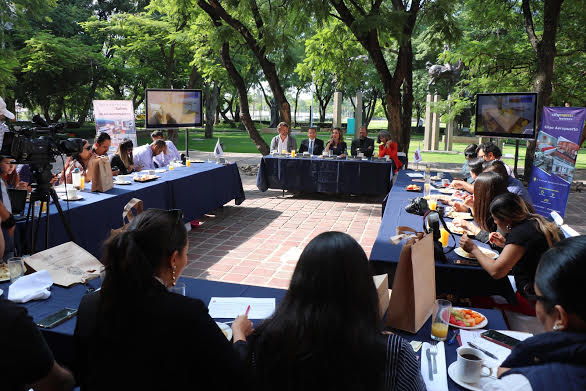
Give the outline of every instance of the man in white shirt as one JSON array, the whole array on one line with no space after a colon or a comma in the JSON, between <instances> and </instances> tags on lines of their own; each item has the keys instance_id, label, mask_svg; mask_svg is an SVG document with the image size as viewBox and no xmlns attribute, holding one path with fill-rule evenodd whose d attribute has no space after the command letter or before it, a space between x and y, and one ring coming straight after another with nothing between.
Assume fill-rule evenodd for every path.
<instances>
[{"instance_id":1,"label":"man in white shirt","mask_svg":"<svg viewBox=\"0 0 586 391\"><path fill-rule=\"evenodd\" d=\"M271 151L275 150L279 153L285 151L289 153L293 150L297 150L297 143L295 137L289 134L289 126L286 122L282 122L278 124L277 129L279 134L272 139L270 149Z\"/></svg>"},{"instance_id":2,"label":"man in white shirt","mask_svg":"<svg viewBox=\"0 0 586 391\"><path fill-rule=\"evenodd\" d=\"M136 171L148 169L156 169L153 159L156 155L157 156L162 153L165 148L166 144L163 140L157 140L152 143L133 149L133 159Z\"/></svg>"},{"instance_id":3,"label":"man in white shirt","mask_svg":"<svg viewBox=\"0 0 586 391\"><path fill-rule=\"evenodd\" d=\"M5 102L1 96L0 99L0 149L2 146L4 135L4 133L10 131L7 125L5 124L4 119L6 118L11 119L11 120L15 118L14 114L12 112L8 111L6 107L7 107Z\"/></svg>"},{"instance_id":4,"label":"man in white shirt","mask_svg":"<svg viewBox=\"0 0 586 391\"><path fill-rule=\"evenodd\" d=\"M164 139L164 135L162 131L158 130L151 133L151 137L153 141L162 140L166 143L166 150L162 153L154 157L154 161L157 167L164 167L168 165L175 160L182 160L181 155L172 141Z\"/></svg>"}]
</instances>

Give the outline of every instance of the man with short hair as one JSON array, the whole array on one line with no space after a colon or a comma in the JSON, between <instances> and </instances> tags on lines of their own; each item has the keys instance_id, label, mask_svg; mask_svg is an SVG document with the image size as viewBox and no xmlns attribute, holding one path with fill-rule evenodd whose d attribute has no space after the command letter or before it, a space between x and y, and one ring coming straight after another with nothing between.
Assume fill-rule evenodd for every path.
<instances>
[{"instance_id":1,"label":"man with short hair","mask_svg":"<svg viewBox=\"0 0 586 391\"><path fill-rule=\"evenodd\" d=\"M289 125L285 122L280 122L277 127L278 132L279 134L272 139L270 149L271 151L275 150L279 153L285 151L289 153L292 151L297 149L297 143L295 137L289 134Z\"/></svg>"},{"instance_id":2,"label":"man with short hair","mask_svg":"<svg viewBox=\"0 0 586 391\"><path fill-rule=\"evenodd\" d=\"M92 147L92 151L95 155L99 156L103 156L107 155L107 153L111 145L111 139L110 135L106 132L101 132L96 138L94 143Z\"/></svg>"},{"instance_id":3,"label":"man with short hair","mask_svg":"<svg viewBox=\"0 0 586 391\"><path fill-rule=\"evenodd\" d=\"M166 146L165 142L162 140L157 140L152 143L139 147L133 149L133 158L136 171L147 169L156 169L153 159L156 155L157 156L163 152Z\"/></svg>"},{"instance_id":4,"label":"man with short hair","mask_svg":"<svg viewBox=\"0 0 586 391\"><path fill-rule=\"evenodd\" d=\"M308 139L303 140L299 149L299 154L307 152L311 155L321 155L324 149L324 144L323 140L315 138L317 131L315 127L309 127L307 135L308 135Z\"/></svg>"},{"instance_id":5,"label":"man with short hair","mask_svg":"<svg viewBox=\"0 0 586 391\"><path fill-rule=\"evenodd\" d=\"M182 160L182 157L173 142L169 140L165 140L164 133L160 130L156 130L151 133L151 137L153 141L162 140L166 143L166 149L160 154L154 157L154 162L157 167L164 167L170 164L174 160Z\"/></svg>"},{"instance_id":6,"label":"man with short hair","mask_svg":"<svg viewBox=\"0 0 586 391\"><path fill-rule=\"evenodd\" d=\"M511 176L507 173L505 164L499 160L493 160L491 161L485 161L483 164L483 172L487 172L491 171L495 172L505 179L507 183L507 190L511 193L519 195L527 204L532 206L532 201L529 193L521 181Z\"/></svg>"},{"instance_id":7,"label":"man with short hair","mask_svg":"<svg viewBox=\"0 0 586 391\"><path fill-rule=\"evenodd\" d=\"M486 161L501 160L502 153L499 147L495 144L491 142L487 142L480 144L477 150L477 157L482 157ZM507 171L508 175L515 177L513 171L507 164L503 162Z\"/></svg>"},{"instance_id":8,"label":"man with short hair","mask_svg":"<svg viewBox=\"0 0 586 391\"><path fill-rule=\"evenodd\" d=\"M374 150L374 140L367 137L368 133L367 127L363 125L359 130L359 138L352 141L351 146L351 155L356 157L358 153L363 153L365 157L372 157Z\"/></svg>"}]
</instances>

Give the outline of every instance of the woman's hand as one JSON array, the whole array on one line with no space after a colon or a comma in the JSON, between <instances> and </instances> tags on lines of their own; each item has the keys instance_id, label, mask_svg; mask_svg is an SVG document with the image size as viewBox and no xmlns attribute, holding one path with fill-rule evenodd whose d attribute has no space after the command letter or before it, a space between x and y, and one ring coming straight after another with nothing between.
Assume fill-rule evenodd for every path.
<instances>
[{"instance_id":1,"label":"woman's hand","mask_svg":"<svg viewBox=\"0 0 586 391\"><path fill-rule=\"evenodd\" d=\"M455 211L458 212L468 212L469 208L469 207L459 202L454 202L452 206Z\"/></svg>"},{"instance_id":2,"label":"woman's hand","mask_svg":"<svg viewBox=\"0 0 586 391\"><path fill-rule=\"evenodd\" d=\"M28 183L23 181L21 181L16 185L16 189L23 190L27 190L28 188Z\"/></svg>"},{"instance_id":3,"label":"woman's hand","mask_svg":"<svg viewBox=\"0 0 586 391\"><path fill-rule=\"evenodd\" d=\"M493 232L489 234L489 242L494 245L502 248L504 247L506 243L506 239L505 238L501 233L497 232Z\"/></svg>"},{"instance_id":4,"label":"woman's hand","mask_svg":"<svg viewBox=\"0 0 586 391\"><path fill-rule=\"evenodd\" d=\"M460 247L464 249L466 252L470 253L477 247L473 240L469 238L467 234L464 234L460 239L459 243Z\"/></svg>"},{"instance_id":5,"label":"woman's hand","mask_svg":"<svg viewBox=\"0 0 586 391\"><path fill-rule=\"evenodd\" d=\"M461 219L457 218L452 221L455 226L463 228L470 232L474 235L476 235L481 231L479 227L472 223L468 221Z\"/></svg>"},{"instance_id":6,"label":"woman's hand","mask_svg":"<svg viewBox=\"0 0 586 391\"><path fill-rule=\"evenodd\" d=\"M253 323L248 319L246 315L241 315L236 318L232 325L233 337L233 342L236 342L240 340L245 341L247 336L253 332Z\"/></svg>"},{"instance_id":7,"label":"woman's hand","mask_svg":"<svg viewBox=\"0 0 586 391\"><path fill-rule=\"evenodd\" d=\"M392 142L393 141L389 140L385 143L386 148L390 148L392 144Z\"/></svg>"},{"instance_id":8,"label":"woman's hand","mask_svg":"<svg viewBox=\"0 0 586 391\"><path fill-rule=\"evenodd\" d=\"M465 182L461 180L453 180L449 187L451 187L455 189L464 189L464 184Z\"/></svg>"},{"instance_id":9,"label":"woman's hand","mask_svg":"<svg viewBox=\"0 0 586 391\"><path fill-rule=\"evenodd\" d=\"M468 195L464 197L463 205L464 205L469 208L473 208L474 206L474 196L472 195Z\"/></svg>"}]
</instances>

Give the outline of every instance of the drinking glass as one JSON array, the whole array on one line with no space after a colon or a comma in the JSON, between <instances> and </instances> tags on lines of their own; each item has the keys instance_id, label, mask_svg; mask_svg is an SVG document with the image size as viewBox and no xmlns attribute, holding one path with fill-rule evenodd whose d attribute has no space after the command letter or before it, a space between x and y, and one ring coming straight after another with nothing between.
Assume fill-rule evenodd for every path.
<instances>
[{"instance_id":1,"label":"drinking glass","mask_svg":"<svg viewBox=\"0 0 586 391\"><path fill-rule=\"evenodd\" d=\"M450 315L452 306L451 302L447 300L439 299L434 302L434 306L433 310L431 332L431 338L438 341L442 341L446 340L448 332Z\"/></svg>"},{"instance_id":2,"label":"drinking glass","mask_svg":"<svg viewBox=\"0 0 586 391\"><path fill-rule=\"evenodd\" d=\"M437 207L437 200L435 199L430 199L428 202L429 209L435 211Z\"/></svg>"},{"instance_id":3,"label":"drinking glass","mask_svg":"<svg viewBox=\"0 0 586 391\"><path fill-rule=\"evenodd\" d=\"M440 228L440 235L441 233L440 240L441 242L443 247L447 247L448 245L449 236L449 232L445 229L444 228Z\"/></svg>"},{"instance_id":4,"label":"drinking glass","mask_svg":"<svg viewBox=\"0 0 586 391\"><path fill-rule=\"evenodd\" d=\"M431 184L426 182L425 184L424 182L424 197L425 199L429 199L430 198L431 190Z\"/></svg>"},{"instance_id":5,"label":"drinking glass","mask_svg":"<svg viewBox=\"0 0 586 391\"><path fill-rule=\"evenodd\" d=\"M12 283L24 275L24 266L22 258L18 257L8 258L8 265L11 283Z\"/></svg>"},{"instance_id":6,"label":"drinking glass","mask_svg":"<svg viewBox=\"0 0 586 391\"><path fill-rule=\"evenodd\" d=\"M168 290L173 293L179 294L183 296L187 295L186 294L186 288L185 283L181 282L177 282L176 285L169 287Z\"/></svg>"}]
</instances>

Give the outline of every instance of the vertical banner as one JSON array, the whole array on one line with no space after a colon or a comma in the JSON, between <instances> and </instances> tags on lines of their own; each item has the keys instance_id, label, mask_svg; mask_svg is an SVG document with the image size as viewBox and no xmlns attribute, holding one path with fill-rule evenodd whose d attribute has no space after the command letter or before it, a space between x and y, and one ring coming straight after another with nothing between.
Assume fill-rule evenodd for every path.
<instances>
[{"instance_id":1,"label":"vertical banner","mask_svg":"<svg viewBox=\"0 0 586 391\"><path fill-rule=\"evenodd\" d=\"M564 216L573 176L586 114L586 108L556 107L544 107L539 131L536 141L536 147L532 172L530 177L528 190L537 213L549 218L551 211L555 211Z\"/></svg>"},{"instance_id":2,"label":"vertical banner","mask_svg":"<svg viewBox=\"0 0 586 391\"><path fill-rule=\"evenodd\" d=\"M116 100L94 100L93 102L95 123L96 127L96 136L103 132L107 132L111 138L111 145L108 153L112 154L116 152L118 146L125 138L129 138L133 141L134 147L138 147L135 124L134 111L132 101Z\"/></svg>"}]
</instances>

